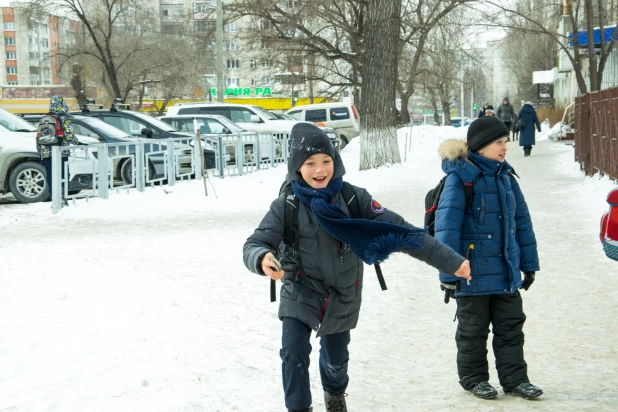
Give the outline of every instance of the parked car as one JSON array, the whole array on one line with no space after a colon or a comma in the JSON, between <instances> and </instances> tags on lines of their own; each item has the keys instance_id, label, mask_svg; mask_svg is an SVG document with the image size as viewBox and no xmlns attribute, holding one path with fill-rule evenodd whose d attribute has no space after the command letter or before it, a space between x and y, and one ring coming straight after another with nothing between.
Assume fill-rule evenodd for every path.
<instances>
[{"instance_id":1,"label":"parked car","mask_svg":"<svg viewBox=\"0 0 618 412\"><path fill-rule=\"evenodd\" d=\"M126 145L126 143L134 143L138 139L126 132L108 124L97 118L80 115L68 115L79 141L83 140L83 136L87 136L97 143L120 144L119 146L110 146L108 155L113 159L114 180L122 180L124 184L133 184L132 162L127 157L120 157L136 153L136 148L135 144ZM179 164L179 174L191 173L192 151L189 146L176 142L175 149ZM164 154L154 154L149 156L149 180L159 178L165 175ZM29 114L20 116L34 124L38 123L42 115ZM148 155L156 149L150 145L144 145L144 154ZM99 156L92 148L95 159Z\"/></svg>"},{"instance_id":2,"label":"parked car","mask_svg":"<svg viewBox=\"0 0 618 412\"><path fill-rule=\"evenodd\" d=\"M345 147L360 131L360 125L357 110L353 104L345 102L334 102L332 103L325 103L297 106L287 111L286 114L299 121L320 122L326 126L335 129L338 134L341 141L340 144L341 148Z\"/></svg>"},{"instance_id":3,"label":"parked car","mask_svg":"<svg viewBox=\"0 0 618 412\"><path fill-rule=\"evenodd\" d=\"M220 115L201 115L203 114L194 115L190 115L163 116L158 119L183 132L195 134L198 129L202 140L214 146L218 143L214 140L223 135L246 133L247 131L225 117ZM236 154L236 146L231 144L225 146L227 158L228 161L235 162ZM252 144L245 144L245 160L253 163L255 150ZM224 139L223 143L231 143L232 139Z\"/></svg>"},{"instance_id":4,"label":"parked car","mask_svg":"<svg viewBox=\"0 0 618 412\"><path fill-rule=\"evenodd\" d=\"M221 103L179 103L168 108L166 117L184 114L197 114L220 115L225 117L244 129L251 132L265 133L269 133L273 134L277 137L283 134L289 134L297 121L291 120L282 120L270 112L256 105L252 105ZM325 128L326 133L334 143L335 147L338 148L338 138L335 130ZM265 153L270 153L271 149L268 141L261 140L260 145L261 153L264 153L263 157L268 157ZM275 149L278 156L282 153L282 149L280 146Z\"/></svg>"},{"instance_id":5,"label":"parked car","mask_svg":"<svg viewBox=\"0 0 618 412\"><path fill-rule=\"evenodd\" d=\"M451 126L456 127L460 127L461 125L461 118L459 117L452 117L450 121ZM472 120L471 119L467 117L463 117L464 121L464 124L462 125L466 126L470 125L470 124Z\"/></svg>"},{"instance_id":6,"label":"parked car","mask_svg":"<svg viewBox=\"0 0 618 412\"><path fill-rule=\"evenodd\" d=\"M190 134L181 132L167 124L155 118L142 113L129 110L118 109L113 105L111 109L101 109L91 110L84 108L79 112L70 112L71 115L79 115L97 118L125 132L134 137L150 139L162 139L183 137L192 139L194 136ZM212 169L216 167L215 154L214 148L207 144L203 147L204 155L204 167L207 169Z\"/></svg>"},{"instance_id":7,"label":"parked car","mask_svg":"<svg viewBox=\"0 0 618 412\"><path fill-rule=\"evenodd\" d=\"M20 203L32 203L47 200L50 194L47 188L45 170L40 160L36 145L36 128L25 120L0 108L0 194L11 193ZM69 193L74 194L81 190L92 188L92 173L86 165L69 164ZM97 141L86 136L78 137L82 143L91 143Z\"/></svg>"}]
</instances>

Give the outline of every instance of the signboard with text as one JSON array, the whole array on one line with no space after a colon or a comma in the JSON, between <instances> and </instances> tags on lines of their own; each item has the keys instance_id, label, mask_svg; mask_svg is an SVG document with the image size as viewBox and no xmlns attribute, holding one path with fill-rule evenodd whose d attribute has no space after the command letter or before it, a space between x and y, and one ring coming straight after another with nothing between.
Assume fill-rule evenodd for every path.
<instances>
[{"instance_id":1,"label":"signboard with text","mask_svg":"<svg viewBox=\"0 0 618 412\"><path fill-rule=\"evenodd\" d=\"M224 96L255 96L268 97L272 96L271 89L270 87L258 87L254 88L226 88L225 93L224 91ZM211 91L212 95L215 96L218 94L216 88L212 88Z\"/></svg>"}]
</instances>

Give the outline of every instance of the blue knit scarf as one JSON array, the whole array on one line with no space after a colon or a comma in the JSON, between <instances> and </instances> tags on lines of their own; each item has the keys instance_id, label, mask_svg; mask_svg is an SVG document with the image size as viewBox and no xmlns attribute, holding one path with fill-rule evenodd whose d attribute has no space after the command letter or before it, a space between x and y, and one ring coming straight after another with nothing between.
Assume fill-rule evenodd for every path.
<instances>
[{"instance_id":1,"label":"blue knit scarf","mask_svg":"<svg viewBox=\"0 0 618 412\"><path fill-rule=\"evenodd\" d=\"M351 219L338 205L330 203L334 195L340 192L343 184L342 177L330 181L326 188L315 189L302 182L292 182L292 188L294 193L304 204L308 205L319 223L331 236L349 246L357 256L367 264L376 264L386 260L391 253L400 251L403 246L412 249L420 249L422 245L422 238L427 232L423 229L413 229L395 224L366 219Z\"/></svg>"}]
</instances>

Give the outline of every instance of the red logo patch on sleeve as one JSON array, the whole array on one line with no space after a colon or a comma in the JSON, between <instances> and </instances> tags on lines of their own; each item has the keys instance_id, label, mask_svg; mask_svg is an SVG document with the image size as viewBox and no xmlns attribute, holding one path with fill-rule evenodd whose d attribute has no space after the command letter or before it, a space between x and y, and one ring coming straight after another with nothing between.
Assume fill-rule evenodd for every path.
<instances>
[{"instance_id":1,"label":"red logo patch on sleeve","mask_svg":"<svg viewBox=\"0 0 618 412\"><path fill-rule=\"evenodd\" d=\"M372 200L371 203L371 208L374 213L379 214L383 213L385 210L376 200Z\"/></svg>"}]
</instances>

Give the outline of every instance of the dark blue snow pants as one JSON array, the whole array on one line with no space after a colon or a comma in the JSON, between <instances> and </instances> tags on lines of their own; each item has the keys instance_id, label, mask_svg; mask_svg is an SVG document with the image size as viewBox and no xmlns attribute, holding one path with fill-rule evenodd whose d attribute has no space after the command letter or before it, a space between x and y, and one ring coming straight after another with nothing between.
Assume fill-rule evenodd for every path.
<instances>
[{"instance_id":1,"label":"dark blue snow pants","mask_svg":"<svg viewBox=\"0 0 618 412\"><path fill-rule=\"evenodd\" d=\"M285 406L290 410L302 410L310 407L312 403L309 375L310 354L312 349L310 338L312 330L305 324L293 318L283 318L282 325L282 347L280 354L282 361L282 369L283 387L285 395ZM329 335L321 336L320 347L319 367L323 389L332 394L341 394L347 387L349 379L347 371L349 357L348 350L348 345L350 341L350 331Z\"/></svg>"},{"instance_id":2,"label":"dark blue snow pants","mask_svg":"<svg viewBox=\"0 0 618 412\"><path fill-rule=\"evenodd\" d=\"M46 180L50 197L51 199L52 189L52 161L51 157L43 159L43 165L46 172ZM69 158L61 156L61 175L64 180L64 174L65 164Z\"/></svg>"}]
</instances>

